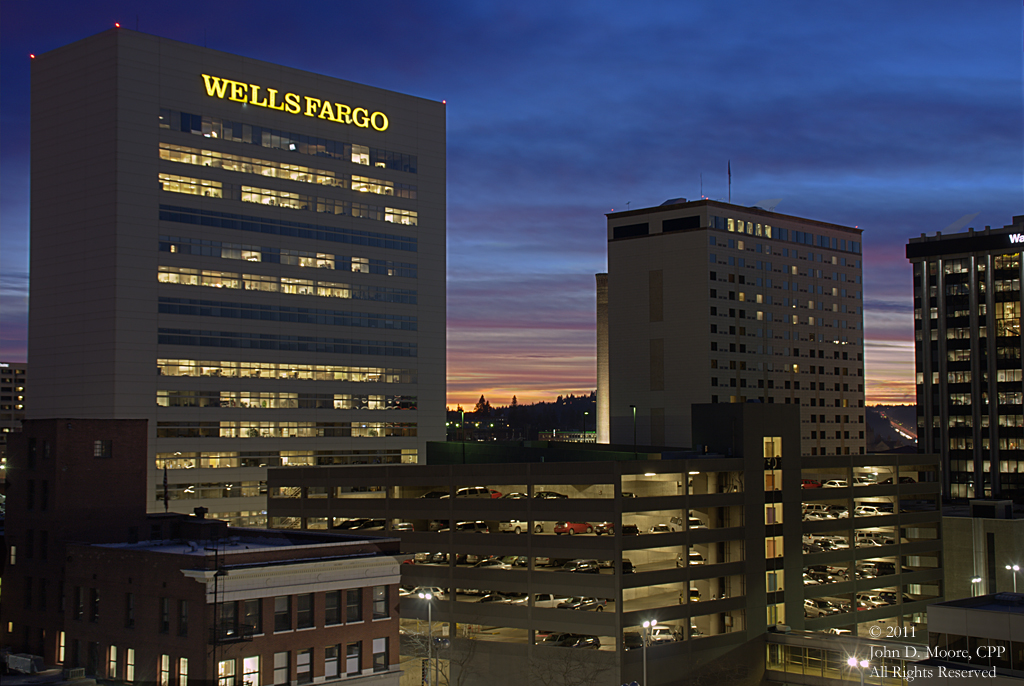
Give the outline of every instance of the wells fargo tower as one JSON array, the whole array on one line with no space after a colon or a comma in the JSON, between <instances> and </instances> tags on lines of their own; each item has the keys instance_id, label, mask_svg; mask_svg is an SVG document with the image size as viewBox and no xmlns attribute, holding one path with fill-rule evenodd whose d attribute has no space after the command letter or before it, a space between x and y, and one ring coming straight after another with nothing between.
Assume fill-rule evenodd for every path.
<instances>
[{"instance_id":1,"label":"wells fargo tower","mask_svg":"<svg viewBox=\"0 0 1024 686\"><path fill-rule=\"evenodd\" d=\"M445 376L445 115L444 104L130 31L114 29L39 56L32 63L32 181L30 354L35 377L27 405L30 418L145 418L149 420L149 510L162 512L165 489L172 510L189 511L200 504L235 524L261 524L265 515L265 469L277 465L379 464L421 461L427 440L443 440Z\"/></svg>"}]
</instances>

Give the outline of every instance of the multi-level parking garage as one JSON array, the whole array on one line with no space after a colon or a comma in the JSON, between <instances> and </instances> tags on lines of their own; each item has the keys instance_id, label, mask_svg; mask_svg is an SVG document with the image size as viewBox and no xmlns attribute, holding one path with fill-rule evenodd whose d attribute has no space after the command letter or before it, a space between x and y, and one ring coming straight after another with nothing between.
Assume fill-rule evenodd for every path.
<instances>
[{"instance_id":1,"label":"multi-level parking garage","mask_svg":"<svg viewBox=\"0 0 1024 686\"><path fill-rule=\"evenodd\" d=\"M603 651L616 651L623 633L638 632L644 621L656 618L683 641L742 631L746 621L744 563L748 554L744 516L744 475L742 458L695 457L689 460L608 462L573 464L378 467L317 470L316 485L303 485L304 469L280 470L289 483L271 486L273 528L344 528L352 525L385 529L402 537L404 551L411 557L403 575L403 586L442 588L434 616L473 626L491 640L518 642L542 641L549 632L567 632L598 636ZM594 598L604 602L591 612L552 607L551 599ZM419 616L422 602L417 596L403 603L403 617Z\"/></svg>"},{"instance_id":2,"label":"multi-level parking garage","mask_svg":"<svg viewBox=\"0 0 1024 686\"><path fill-rule=\"evenodd\" d=\"M668 683L679 671L732 663L763 654L761 643L767 626L786 623L795 629L844 628L865 632L876 623L910 623L941 587L937 500L933 484L935 463L920 455L800 457L796 413L784 406L709 406L725 418L702 417L701 451L563 444L428 444L428 465L273 469L269 477L269 515L272 528L341 529L358 526L399 536L409 564L403 565L401 609L404 655L426 656L424 634L442 635L493 676L489 683L519 683L533 665L574 660L627 682L640 676L643 622L657 620L658 631L648 649L653 683ZM851 608L859 593L880 597L892 590L910 595L863 611ZM814 518L809 511L844 504L855 516ZM837 538L856 541L867 532L880 537L879 544L842 547ZM845 569L850 578L813 579L819 569ZM885 499L894 504L893 514L857 514L857 506L883 512ZM807 601L821 601L821 616L805 617ZM869 471L876 475L875 484L848 485ZM847 480L847 486L814 487L811 482ZM825 536L837 539L826 551ZM418 597L429 589L431 601Z\"/></svg>"},{"instance_id":3,"label":"multi-level parking garage","mask_svg":"<svg viewBox=\"0 0 1024 686\"><path fill-rule=\"evenodd\" d=\"M819 629L843 627L868 636L872 626L919 627L925 620L926 606L942 598L942 556L938 463L934 456L913 454L890 454L847 457L818 457L810 467L806 460L801 475L803 533L802 538L806 628Z\"/></svg>"}]
</instances>

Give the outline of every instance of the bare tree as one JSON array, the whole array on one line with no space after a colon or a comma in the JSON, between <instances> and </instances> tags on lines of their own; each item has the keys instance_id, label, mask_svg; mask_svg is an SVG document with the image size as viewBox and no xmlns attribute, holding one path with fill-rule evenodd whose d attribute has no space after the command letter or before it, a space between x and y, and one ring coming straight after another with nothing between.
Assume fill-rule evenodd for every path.
<instances>
[{"instance_id":1,"label":"bare tree","mask_svg":"<svg viewBox=\"0 0 1024 686\"><path fill-rule=\"evenodd\" d=\"M605 682L611 684L612 670L595 659L594 651L579 648L559 647L545 647L538 650L530 662L530 672L532 683L548 686L591 686Z\"/></svg>"},{"instance_id":2,"label":"bare tree","mask_svg":"<svg viewBox=\"0 0 1024 686\"><path fill-rule=\"evenodd\" d=\"M402 652L407 655L422 658L433 657L435 663L429 666L433 674L437 675L437 686L464 686L470 678L479 671L473 662L477 647L477 641L467 638L434 637L434 651L429 650L428 635L419 633L417 634L407 634L402 637Z\"/></svg>"}]
</instances>

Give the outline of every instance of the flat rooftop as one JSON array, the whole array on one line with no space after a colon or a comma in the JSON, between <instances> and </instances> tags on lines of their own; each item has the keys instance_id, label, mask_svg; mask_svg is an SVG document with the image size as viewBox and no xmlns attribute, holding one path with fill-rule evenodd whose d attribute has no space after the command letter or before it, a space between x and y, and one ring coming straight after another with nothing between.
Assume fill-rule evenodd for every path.
<instances>
[{"instance_id":1,"label":"flat rooftop","mask_svg":"<svg viewBox=\"0 0 1024 686\"><path fill-rule=\"evenodd\" d=\"M960 608L1005 613L1024 614L1024 593L1006 592L937 603L934 607Z\"/></svg>"},{"instance_id":2,"label":"flat rooftop","mask_svg":"<svg viewBox=\"0 0 1024 686\"><path fill-rule=\"evenodd\" d=\"M216 553L221 555L239 552L269 550L281 551L288 550L306 550L328 546L360 546L367 543L391 542L397 544L399 539L392 537L360 535L339 533L282 530L244 529L231 528L227 537L214 540L203 540L175 539L142 541L134 543L115 543L93 544L93 547L203 557Z\"/></svg>"}]
</instances>

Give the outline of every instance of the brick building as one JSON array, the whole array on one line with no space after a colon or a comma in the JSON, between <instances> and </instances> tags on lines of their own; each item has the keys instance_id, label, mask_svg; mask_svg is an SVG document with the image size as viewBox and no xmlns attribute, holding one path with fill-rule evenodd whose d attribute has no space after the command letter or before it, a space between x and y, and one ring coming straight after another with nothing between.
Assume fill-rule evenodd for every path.
<instances>
[{"instance_id":1,"label":"brick building","mask_svg":"<svg viewBox=\"0 0 1024 686\"><path fill-rule=\"evenodd\" d=\"M220 686L302 683L364 678L380 683L398 684L398 620L399 540L313 532L285 532L232 528L197 509L196 515L146 514L146 435L146 420L27 420L24 431L12 438L4 603L0 610L3 644L14 651L41 655L46 663L84 669L87 674L120 681L171 686L215 682Z\"/></svg>"}]
</instances>

